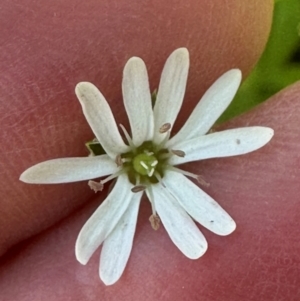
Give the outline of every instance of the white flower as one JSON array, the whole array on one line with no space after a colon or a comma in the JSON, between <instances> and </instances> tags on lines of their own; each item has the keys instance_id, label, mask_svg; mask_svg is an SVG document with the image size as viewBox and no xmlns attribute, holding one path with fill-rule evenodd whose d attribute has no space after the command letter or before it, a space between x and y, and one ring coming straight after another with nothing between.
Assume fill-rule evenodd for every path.
<instances>
[{"instance_id":1,"label":"white flower","mask_svg":"<svg viewBox=\"0 0 300 301\"><path fill-rule=\"evenodd\" d=\"M235 231L236 225L232 218L208 195L185 176L195 177L201 183L201 177L173 166L183 163L211 158L241 155L255 150L265 145L273 135L273 129L258 126L241 128L206 134L234 97L241 80L241 72L235 68L222 75L206 92L181 130L170 139L170 132L181 107L185 91L189 65L189 55L187 49L181 48L174 51L167 60L163 70L155 104L153 110L146 66L140 58L134 57L129 60L124 69L122 88L125 106L130 123L132 139L122 126L128 145L123 141L110 108L104 97L93 84L86 82L79 83L76 88L76 93L82 106L84 114L95 135L107 154L93 157L55 159L38 164L25 171L19 178L26 183L62 183L86 180L111 175L99 182L89 181L90 187L96 191L102 189L104 183L116 177L117 182L108 196L82 228L76 243L76 257L80 263L86 264L97 248L103 243L100 262L100 277L106 285L113 284L119 279L123 272L131 252L140 201L144 190L152 206L152 214L150 220L153 228L157 230L160 219L171 239L184 255L192 259L196 259L203 255L207 249L206 240L194 222L194 220L218 235L227 235Z\"/></svg>"}]
</instances>

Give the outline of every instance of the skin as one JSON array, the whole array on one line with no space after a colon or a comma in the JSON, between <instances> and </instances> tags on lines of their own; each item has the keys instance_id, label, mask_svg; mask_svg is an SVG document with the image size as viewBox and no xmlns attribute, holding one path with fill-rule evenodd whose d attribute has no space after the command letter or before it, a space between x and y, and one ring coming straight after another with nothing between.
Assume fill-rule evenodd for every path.
<instances>
[{"instance_id":1,"label":"skin","mask_svg":"<svg viewBox=\"0 0 300 301\"><path fill-rule=\"evenodd\" d=\"M88 203L85 207L45 232L16 247L2 259L0 273L0 289L3 300L32 300L34 295L35 300L142 300L248 300L252 301L263 300L297 300L300 294L299 281L300 256L298 250L300 249L298 219L300 212L298 187L300 176L300 146L298 142L300 137L299 123L300 105L298 100L300 93L300 82L283 91L256 109L225 124L222 128L240 127L250 124L271 126L275 131L275 136L269 144L258 151L243 156L208 160L191 164L188 168L196 172L200 170L211 186L204 189L217 200L230 213L237 223L237 230L228 237L220 237L200 227L208 241L209 247L207 252L201 259L194 261L185 258L171 242L162 226L158 231L151 230L148 220L151 210L148 202L142 202L133 248L129 262L121 279L113 286L105 287L98 278L99 250L94 254L87 266L79 265L74 256L74 245L78 232L86 220L97 207L100 201L96 199Z\"/></svg>"},{"instance_id":2,"label":"skin","mask_svg":"<svg viewBox=\"0 0 300 301\"><path fill-rule=\"evenodd\" d=\"M299 140L298 119L300 107L296 100L300 92L299 84L292 87L257 109L225 125L224 128L248 125L266 125L275 129L276 135L270 144L258 152L237 158L217 159L197 163L189 166L189 170L203 174L211 186L205 189L231 214L238 224L236 232L228 237L219 237L203 229L209 243L209 252L197 262L187 259L173 246L162 226L156 233L149 225L150 205L145 201L141 206L132 256L121 280L113 287L104 287L97 275L99 251L85 268L75 261L74 244L80 228L103 199L106 193L96 195L83 183L60 185L30 185L19 182L18 178L22 171L36 163L54 158L87 155L83 143L93 137L74 94L74 87L80 81L91 81L99 87L112 106L117 121L129 128L121 99L121 80L123 67L128 58L135 55L143 58L147 65L152 89L156 88L164 61L174 49L184 46L190 50L191 64L184 107L175 126L175 130L181 126L203 93L216 78L228 69L239 67L245 76L252 68L261 54L270 30L273 1L253 1L249 3L231 0L221 4L217 1L157 1L142 5L137 0L125 4L108 1L51 1L51 6L28 0L19 5L5 0L2 8L1 35L5 43L1 44L0 65L4 75L1 79L1 144L2 150L1 171L0 230L0 253L4 254L11 246L52 226L49 230L17 246L1 259L0 290L5 299L28 300L43 298L49 300L100 300L141 300L161 300L194 300L200 296L202 300L291 300L299 292L296 284L299 279L296 272L300 261L297 253L299 232L295 226L298 213L296 185L299 181L299 146L294 142Z\"/></svg>"}]
</instances>

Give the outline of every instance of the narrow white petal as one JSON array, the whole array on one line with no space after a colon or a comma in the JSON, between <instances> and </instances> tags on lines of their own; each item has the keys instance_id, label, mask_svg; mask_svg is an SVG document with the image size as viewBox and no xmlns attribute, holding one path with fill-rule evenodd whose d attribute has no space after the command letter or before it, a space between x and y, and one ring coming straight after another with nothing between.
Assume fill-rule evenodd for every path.
<instances>
[{"instance_id":1,"label":"narrow white petal","mask_svg":"<svg viewBox=\"0 0 300 301\"><path fill-rule=\"evenodd\" d=\"M179 143L174 146L174 148L179 149L185 152L185 157L181 157L175 156L171 157L169 163L173 165L181 164L187 162L211 158L226 157L240 155L248 153L258 149L262 147L270 141L274 134L273 129L265 127L253 126L254 127L249 127L233 129L223 131L210 134Z\"/></svg>"},{"instance_id":2,"label":"narrow white petal","mask_svg":"<svg viewBox=\"0 0 300 301\"><path fill-rule=\"evenodd\" d=\"M101 155L101 156L74 158L65 158L49 160L35 165L24 171L20 176L20 180L27 183L38 184L44 184L65 183L93 179L115 173L118 169L116 163L107 155Z\"/></svg>"},{"instance_id":3,"label":"narrow white petal","mask_svg":"<svg viewBox=\"0 0 300 301\"><path fill-rule=\"evenodd\" d=\"M99 141L106 152L110 157L114 159L118 154L123 153L128 151L129 149L127 145L125 145L119 132L113 115L110 107L104 97L98 89L92 84L88 82L81 82L75 87L75 92L82 106L83 112L92 130L96 137Z\"/></svg>"},{"instance_id":4,"label":"narrow white petal","mask_svg":"<svg viewBox=\"0 0 300 301\"><path fill-rule=\"evenodd\" d=\"M192 218L211 231L219 235L227 235L231 233L235 230L236 226L235 222L221 206L197 186L183 175L176 172L168 171L165 175L164 182L170 193L173 194L180 204Z\"/></svg>"},{"instance_id":5,"label":"narrow white petal","mask_svg":"<svg viewBox=\"0 0 300 301\"><path fill-rule=\"evenodd\" d=\"M152 104L147 71L145 64L142 59L133 56L127 63L124 69L122 87L125 108L128 116L131 128L133 142L137 146L141 145L145 141L152 140L154 127Z\"/></svg>"},{"instance_id":6,"label":"narrow white petal","mask_svg":"<svg viewBox=\"0 0 300 301\"><path fill-rule=\"evenodd\" d=\"M242 78L241 71L237 69L232 69L221 76L205 93L200 101L197 105L187 121L180 131L175 136L171 138L167 145L171 147L180 141L197 137L206 134L216 121L226 109L236 94Z\"/></svg>"},{"instance_id":7,"label":"narrow white petal","mask_svg":"<svg viewBox=\"0 0 300 301\"><path fill-rule=\"evenodd\" d=\"M121 276L124 270L128 260L131 252L136 225L139 206L142 194L142 192L134 193L130 204L126 211L118 223L115 228L108 237L104 241L101 253L100 262L100 270L99 268L100 277L106 285L111 285L115 283Z\"/></svg>"},{"instance_id":8,"label":"narrow white petal","mask_svg":"<svg viewBox=\"0 0 300 301\"><path fill-rule=\"evenodd\" d=\"M156 101L154 108L154 142L158 143L162 141L166 135L166 133L163 134L158 132L160 128L163 124L170 123L172 127L181 108L181 107L185 92L187 79L189 66L189 54L187 48L179 48L172 53L169 57L166 62L162 73L158 91Z\"/></svg>"},{"instance_id":9,"label":"narrow white petal","mask_svg":"<svg viewBox=\"0 0 300 301\"><path fill-rule=\"evenodd\" d=\"M191 259L196 259L202 256L206 252L207 248L207 243L205 238L189 215L185 211L174 197L169 193L167 189L158 184L152 186L153 197L158 214L165 228L174 244L175 244L184 255ZM151 198L151 195L147 192L148 197Z\"/></svg>"},{"instance_id":10,"label":"narrow white petal","mask_svg":"<svg viewBox=\"0 0 300 301\"><path fill-rule=\"evenodd\" d=\"M114 187L108 196L84 225L79 234L76 242L75 251L77 260L82 264L86 264L94 252L113 230L121 218L128 207L134 195L130 190L133 186L129 183L127 175L120 175Z\"/></svg>"}]
</instances>

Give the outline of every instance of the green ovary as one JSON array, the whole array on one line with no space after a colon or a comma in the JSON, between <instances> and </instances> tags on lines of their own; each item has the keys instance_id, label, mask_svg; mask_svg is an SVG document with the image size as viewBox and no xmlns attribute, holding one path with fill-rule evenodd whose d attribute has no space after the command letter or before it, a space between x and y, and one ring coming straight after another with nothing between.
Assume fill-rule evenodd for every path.
<instances>
[{"instance_id":1,"label":"green ovary","mask_svg":"<svg viewBox=\"0 0 300 301\"><path fill-rule=\"evenodd\" d=\"M148 155L144 153L143 153L134 157L133 162L133 167L135 171L141 175L145 176L149 175L150 171L153 169L155 169L156 164L157 166L157 161L156 157L152 155Z\"/></svg>"}]
</instances>

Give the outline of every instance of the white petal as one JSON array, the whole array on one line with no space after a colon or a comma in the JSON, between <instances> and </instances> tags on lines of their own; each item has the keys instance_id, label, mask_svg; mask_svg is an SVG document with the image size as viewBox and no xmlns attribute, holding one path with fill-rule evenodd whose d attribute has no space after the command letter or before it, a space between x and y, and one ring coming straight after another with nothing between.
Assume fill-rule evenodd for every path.
<instances>
[{"instance_id":1,"label":"white petal","mask_svg":"<svg viewBox=\"0 0 300 301\"><path fill-rule=\"evenodd\" d=\"M125 108L128 116L131 128L133 142L137 146L141 145L145 141L152 140L154 127L152 104L147 71L145 64L140 58L134 57L127 62L124 69L122 88Z\"/></svg>"},{"instance_id":2,"label":"white petal","mask_svg":"<svg viewBox=\"0 0 300 301\"><path fill-rule=\"evenodd\" d=\"M192 182L183 175L176 172L168 171L165 175L164 182L170 193L173 194L180 204L192 218L211 231L219 235L227 235L235 231L236 225L234 221L219 204Z\"/></svg>"},{"instance_id":3,"label":"white petal","mask_svg":"<svg viewBox=\"0 0 300 301\"><path fill-rule=\"evenodd\" d=\"M169 164L175 165L187 162L211 158L226 157L245 154L251 152L260 148L269 142L274 134L273 129L265 127L253 126L254 127L249 127L233 129L223 131L210 134L176 144L173 148L185 151L185 157L174 156L169 159Z\"/></svg>"},{"instance_id":4,"label":"white petal","mask_svg":"<svg viewBox=\"0 0 300 301\"><path fill-rule=\"evenodd\" d=\"M158 184L152 186L153 190L153 201L151 198L151 194L147 193L149 199L153 202L155 202L156 209L159 216L165 228L174 244L175 244L184 255L191 259L196 259L202 256L206 252L207 248L207 243L205 238L197 227L194 222L191 218L181 206L175 198L169 193L167 189Z\"/></svg>"},{"instance_id":5,"label":"white petal","mask_svg":"<svg viewBox=\"0 0 300 301\"><path fill-rule=\"evenodd\" d=\"M179 48L172 53L169 57L166 62L162 73L154 109L154 121L155 125L154 130L154 142L157 143L161 142L164 138L166 134L159 133L159 130L162 125L166 123L170 123L172 127L181 107L185 92L188 73L189 65L189 54L187 48Z\"/></svg>"},{"instance_id":6,"label":"white petal","mask_svg":"<svg viewBox=\"0 0 300 301\"><path fill-rule=\"evenodd\" d=\"M134 193L130 204L126 211L118 223L115 228L108 237L104 241L101 253L100 262L100 268L99 272L101 280L107 285L111 285L115 283L121 276L124 270L128 260L131 252L136 225L139 206L142 194L142 192Z\"/></svg>"},{"instance_id":7,"label":"white petal","mask_svg":"<svg viewBox=\"0 0 300 301\"><path fill-rule=\"evenodd\" d=\"M75 92L82 106L83 112L92 130L96 137L99 141L106 152L111 158L115 159L117 155L128 151L129 147L125 145L119 132L113 115L111 110L107 102L104 97L98 89L92 84L88 82L81 82L75 87Z\"/></svg>"},{"instance_id":8,"label":"white petal","mask_svg":"<svg viewBox=\"0 0 300 301\"><path fill-rule=\"evenodd\" d=\"M128 207L134 195L130 190L133 186L129 183L127 175L120 175L114 187L108 196L84 225L79 234L76 243L75 251L77 260L82 264L86 264L92 255L104 240L110 234L117 224Z\"/></svg>"},{"instance_id":9,"label":"white petal","mask_svg":"<svg viewBox=\"0 0 300 301\"><path fill-rule=\"evenodd\" d=\"M180 131L175 136L171 138L167 145L167 146L171 147L180 141L197 137L206 134L216 121L226 109L234 97L241 81L241 71L237 69L232 69L221 76L205 93L200 101L197 105L187 121Z\"/></svg>"},{"instance_id":10,"label":"white petal","mask_svg":"<svg viewBox=\"0 0 300 301\"><path fill-rule=\"evenodd\" d=\"M49 160L35 165L24 171L21 175L20 180L27 183L40 184L44 184L65 183L93 179L115 173L118 169L115 162L107 155L101 155L101 156L74 158L65 158Z\"/></svg>"}]
</instances>

